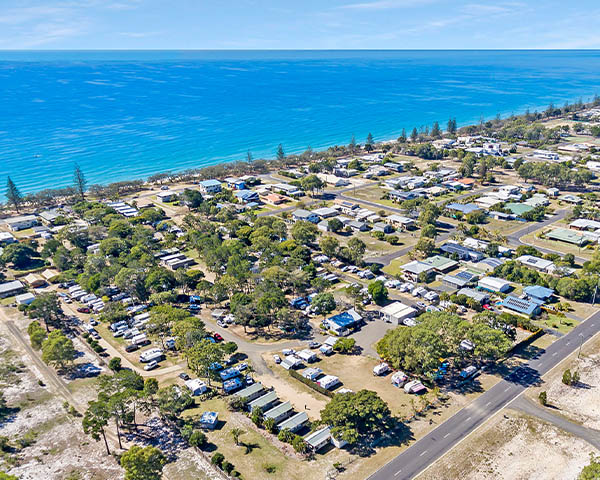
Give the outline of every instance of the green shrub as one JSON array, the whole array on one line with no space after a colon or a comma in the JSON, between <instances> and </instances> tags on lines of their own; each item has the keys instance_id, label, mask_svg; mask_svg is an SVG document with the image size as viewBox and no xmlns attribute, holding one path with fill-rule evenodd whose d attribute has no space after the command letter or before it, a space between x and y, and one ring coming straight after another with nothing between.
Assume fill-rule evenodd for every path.
<instances>
[{"instance_id":1,"label":"green shrub","mask_svg":"<svg viewBox=\"0 0 600 480\"><path fill-rule=\"evenodd\" d=\"M212 456L211 461L211 463L220 467L221 467L222 464L224 460L224 455L219 452L217 452Z\"/></svg>"},{"instance_id":2,"label":"green shrub","mask_svg":"<svg viewBox=\"0 0 600 480\"><path fill-rule=\"evenodd\" d=\"M330 390L325 389L316 383L302 376L295 371L290 369L288 372L292 377L296 379L318 392L329 397L333 397L334 393L329 391Z\"/></svg>"},{"instance_id":3,"label":"green shrub","mask_svg":"<svg viewBox=\"0 0 600 480\"><path fill-rule=\"evenodd\" d=\"M196 430L190 436L188 440L188 443L192 446L199 448L201 448L205 446L207 442L207 438L205 434L203 432Z\"/></svg>"},{"instance_id":4,"label":"green shrub","mask_svg":"<svg viewBox=\"0 0 600 480\"><path fill-rule=\"evenodd\" d=\"M264 471L270 474L272 474L276 473L277 469L277 466L273 464L268 463L264 463L263 466Z\"/></svg>"},{"instance_id":5,"label":"green shrub","mask_svg":"<svg viewBox=\"0 0 600 480\"><path fill-rule=\"evenodd\" d=\"M231 463L227 461L223 461L222 466L221 468L226 472L229 474L230 472L234 470L234 465Z\"/></svg>"}]
</instances>

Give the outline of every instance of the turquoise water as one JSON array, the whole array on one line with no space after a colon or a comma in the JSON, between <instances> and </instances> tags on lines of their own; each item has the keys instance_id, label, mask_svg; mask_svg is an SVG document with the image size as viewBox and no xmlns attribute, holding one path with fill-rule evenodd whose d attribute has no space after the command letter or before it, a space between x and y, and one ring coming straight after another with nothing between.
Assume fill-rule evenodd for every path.
<instances>
[{"instance_id":1,"label":"turquoise water","mask_svg":"<svg viewBox=\"0 0 600 480\"><path fill-rule=\"evenodd\" d=\"M273 158L278 143L282 143L286 152L301 152L310 145L313 149L348 143L353 135L362 143L370 131L377 140L396 138L404 126L407 130L438 121L443 127L451 116L463 124L497 116L544 108L552 101L558 105L600 93L600 51L248 51L232 52L200 51L149 51L141 52L0 52L0 190L9 174L24 193L70 185L74 162L79 164L92 184L144 177L156 172L181 170L245 158L248 149L257 158Z\"/></svg>"}]
</instances>

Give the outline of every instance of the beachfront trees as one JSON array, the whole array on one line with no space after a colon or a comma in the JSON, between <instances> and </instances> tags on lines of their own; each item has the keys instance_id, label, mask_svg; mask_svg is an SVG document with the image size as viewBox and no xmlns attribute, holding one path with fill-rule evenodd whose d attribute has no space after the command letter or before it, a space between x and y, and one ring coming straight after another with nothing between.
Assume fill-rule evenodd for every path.
<instances>
[{"instance_id":1,"label":"beachfront trees","mask_svg":"<svg viewBox=\"0 0 600 480\"><path fill-rule=\"evenodd\" d=\"M189 189L185 189L182 195L184 203L187 205L188 209L198 209L203 202L203 197L201 193L197 190Z\"/></svg>"},{"instance_id":2,"label":"beachfront trees","mask_svg":"<svg viewBox=\"0 0 600 480\"><path fill-rule=\"evenodd\" d=\"M397 140L400 143L406 143L407 139L406 131L403 127L400 135Z\"/></svg>"},{"instance_id":3,"label":"beachfront trees","mask_svg":"<svg viewBox=\"0 0 600 480\"><path fill-rule=\"evenodd\" d=\"M355 152L356 150L356 145L357 147L355 135L353 134L350 142L348 146L348 147L351 152Z\"/></svg>"},{"instance_id":4,"label":"beachfront trees","mask_svg":"<svg viewBox=\"0 0 600 480\"><path fill-rule=\"evenodd\" d=\"M158 448L150 446L145 447L141 447L134 445L121 456L120 464L125 469L125 480L160 480L162 476L162 470L167 461L164 455Z\"/></svg>"},{"instance_id":5,"label":"beachfront trees","mask_svg":"<svg viewBox=\"0 0 600 480\"><path fill-rule=\"evenodd\" d=\"M365 147L364 147L366 151L372 151L374 147L374 140L372 134L369 132L366 140Z\"/></svg>"},{"instance_id":6,"label":"beachfront trees","mask_svg":"<svg viewBox=\"0 0 600 480\"><path fill-rule=\"evenodd\" d=\"M455 118L452 118L448 120L447 128L447 132L451 135L455 135L457 130L457 123Z\"/></svg>"},{"instance_id":7,"label":"beachfront trees","mask_svg":"<svg viewBox=\"0 0 600 480\"><path fill-rule=\"evenodd\" d=\"M351 392L336 394L321 412L321 422L332 427L332 435L349 443L354 444L367 437L378 436L393 425L393 421L389 407L375 392L364 389L355 393Z\"/></svg>"},{"instance_id":8,"label":"beachfront trees","mask_svg":"<svg viewBox=\"0 0 600 480\"><path fill-rule=\"evenodd\" d=\"M15 184L9 175L7 179L6 189L6 193L5 193L8 203L13 206L19 214L19 209L23 202L23 197L19 190Z\"/></svg>"},{"instance_id":9,"label":"beachfront trees","mask_svg":"<svg viewBox=\"0 0 600 480\"><path fill-rule=\"evenodd\" d=\"M432 128L431 133L431 137L435 139L440 138L441 136L441 130L438 122L436 121L435 121Z\"/></svg>"},{"instance_id":10,"label":"beachfront trees","mask_svg":"<svg viewBox=\"0 0 600 480\"><path fill-rule=\"evenodd\" d=\"M278 160L280 161L285 159L285 153L282 144L279 144L278 146L276 155Z\"/></svg>"},{"instance_id":11,"label":"beachfront trees","mask_svg":"<svg viewBox=\"0 0 600 480\"><path fill-rule=\"evenodd\" d=\"M416 127L414 127L411 133L410 138L412 142L416 142L418 138L418 131Z\"/></svg>"},{"instance_id":12,"label":"beachfront trees","mask_svg":"<svg viewBox=\"0 0 600 480\"><path fill-rule=\"evenodd\" d=\"M84 174L77 163L74 167L73 181L75 190L83 202L85 199L85 192L87 188L87 181Z\"/></svg>"}]
</instances>

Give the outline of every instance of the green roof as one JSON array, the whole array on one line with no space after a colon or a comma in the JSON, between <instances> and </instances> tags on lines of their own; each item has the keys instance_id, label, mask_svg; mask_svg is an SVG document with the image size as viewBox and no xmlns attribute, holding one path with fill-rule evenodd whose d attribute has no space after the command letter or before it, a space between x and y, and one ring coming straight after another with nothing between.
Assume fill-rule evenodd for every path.
<instances>
[{"instance_id":1,"label":"green roof","mask_svg":"<svg viewBox=\"0 0 600 480\"><path fill-rule=\"evenodd\" d=\"M530 211L534 209L534 207L533 206L522 203L507 203L506 205L505 203L505 208L515 215L521 215Z\"/></svg>"},{"instance_id":2,"label":"green roof","mask_svg":"<svg viewBox=\"0 0 600 480\"><path fill-rule=\"evenodd\" d=\"M577 245L581 245L589 241L583 233L573 230L562 228L555 228L550 232L544 235L549 239L561 241Z\"/></svg>"},{"instance_id":3,"label":"green roof","mask_svg":"<svg viewBox=\"0 0 600 480\"><path fill-rule=\"evenodd\" d=\"M438 270L445 270L453 268L457 266L458 262L449 258L438 255L423 260L423 263L427 264Z\"/></svg>"}]
</instances>

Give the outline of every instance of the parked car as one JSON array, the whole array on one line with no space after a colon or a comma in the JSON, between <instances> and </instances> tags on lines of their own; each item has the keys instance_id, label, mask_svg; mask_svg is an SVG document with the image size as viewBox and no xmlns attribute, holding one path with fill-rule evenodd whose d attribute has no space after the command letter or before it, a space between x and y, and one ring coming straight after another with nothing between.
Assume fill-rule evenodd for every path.
<instances>
[{"instance_id":1,"label":"parked car","mask_svg":"<svg viewBox=\"0 0 600 480\"><path fill-rule=\"evenodd\" d=\"M248 368L248 364L244 362L237 366L238 371L241 371L239 372L246 370Z\"/></svg>"},{"instance_id":2,"label":"parked car","mask_svg":"<svg viewBox=\"0 0 600 480\"><path fill-rule=\"evenodd\" d=\"M147 371L151 370L159 366L157 361L152 361L150 362L144 366L144 370Z\"/></svg>"},{"instance_id":3,"label":"parked car","mask_svg":"<svg viewBox=\"0 0 600 480\"><path fill-rule=\"evenodd\" d=\"M492 307L488 304L484 304L482 307L487 310L492 310Z\"/></svg>"},{"instance_id":4,"label":"parked car","mask_svg":"<svg viewBox=\"0 0 600 480\"><path fill-rule=\"evenodd\" d=\"M125 349L126 352L130 353L135 351L139 349L140 348L138 344L130 344L132 345L128 345Z\"/></svg>"},{"instance_id":5,"label":"parked car","mask_svg":"<svg viewBox=\"0 0 600 480\"><path fill-rule=\"evenodd\" d=\"M309 348L313 349L318 348L319 348L321 344L318 342L314 341L310 341L308 344Z\"/></svg>"},{"instance_id":6,"label":"parked car","mask_svg":"<svg viewBox=\"0 0 600 480\"><path fill-rule=\"evenodd\" d=\"M183 372L179 374L179 378L183 379L182 380L186 381L190 379L190 377L187 373Z\"/></svg>"},{"instance_id":7,"label":"parked car","mask_svg":"<svg viewBox=\"0 0 600 480\"><path fill-rule=\"evenodd\" d=\"M253 378L249 375L248 374L245 378L246 385L251 386L254 382Z\"/></svg>"},{"instance_id":8,"label":"parked car","mask_svg":"<svg viewBox=\"0 0 600 480\"><path fill-rule=\"evenodd\" d=\"M220 320L216 322L219 327L224 328L228 328L228 324L223 321Z\"/></svg>"},{"instance_id":9,"label":"parked car","mask_svg":"<svg viewBox=\"0 0 600 480\"><path fill-rule=\"evenodd\" d=\"M98 325L98 321L92 317L92 319L91 317L89 323L94 326Z\"/></svg>"},{"instance_id":10,"label":"parked car","mask_svg":"<svg viewBox=\"0 0 600 480\"><path fill-rule=\"evenodd\" d=\"M214 333L213 336L214 339L218 342L222 342L224 340L222 336L218 333Z\"/></svg>"},{"instance_id":11,"label":"parked car","mask_svg":"<svg viewBox=\"0 0 600 480\"><path fill-rule=\"evenodd\" d=\"M276 354L274 355L273 356L273 360L274 360L276 364L280 364L282 360L280 356Z\"/></svg>"}]
</instances>

